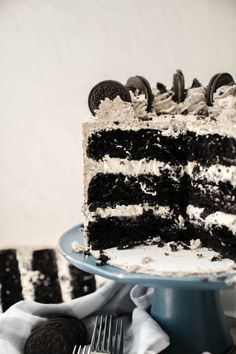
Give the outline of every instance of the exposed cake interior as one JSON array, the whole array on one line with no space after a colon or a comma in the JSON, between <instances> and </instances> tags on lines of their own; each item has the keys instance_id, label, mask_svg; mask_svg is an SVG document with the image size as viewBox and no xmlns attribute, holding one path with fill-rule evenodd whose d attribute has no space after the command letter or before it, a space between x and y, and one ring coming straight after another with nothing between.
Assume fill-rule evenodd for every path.
<instances>
[{"instance_id":1,"label":"exposed cake interior","mask_svg":"<svg viewBox=\"0 0 236 354\"><path fill-rule=\"evenodd\" d=\"M236 95L236 85L219 87L215 92L213 106L207 106L203 87L189 89L184 102L176 103L168 92L153 91L154 97L151 111L147 113L147 101L144 95L131 93L132 102L124 102L118 96L113 100L106 99L102 101L94 117L83 125L84 175L84 234L89 245L94 249L102 249L111 247L126 248L144 241L159 237L165 242L181 240L188 243L193 239L200 239L202 244L232 258L236 258Z\"/></svg>"}]
</instances>

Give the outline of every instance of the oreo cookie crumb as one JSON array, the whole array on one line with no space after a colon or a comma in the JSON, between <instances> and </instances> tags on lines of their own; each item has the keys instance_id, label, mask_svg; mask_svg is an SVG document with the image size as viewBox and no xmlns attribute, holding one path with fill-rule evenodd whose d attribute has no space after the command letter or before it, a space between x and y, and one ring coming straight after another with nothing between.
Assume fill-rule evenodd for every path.
<instances>
[{"instance_id":1,"label":"oreo cookie crumb","mask_svg":"<svg viewBox=\"0 0 236 354\"><path fill-rule=\"evenodd\" d=\"M189 113L187 109L186 109L180 113L183 115L188 115L188 113Z\"/></svg>"},{"instance_id":2,"label":"oreo cookie crumb","mask_svg":"<svg viewBox=\"0 0 236 354\"><path fill-rule=\"evenodd\" d=\"M159 82L157 82L156 86L160 93L163 94L161 93L166 93L167 91L166 86L163 84Z\"/></svg>"},{"instance_id":3,"label":"oreo cookie crumb","mask_svg":"<svg viewBox=\"0 0 236 354\"><path fill-rule=\"evenodd\" d=\"M169 244L172 252L174 252L178 251L178 248L176 244L175 243L171 243Z\"/></svg>"},{"instance_id":4,"label":"oreo cookie crumb","mask_svg":"<svg viewBox=\"0 0 236 354\"><path fill-rule=\"evenodd\" d=\"M163 240L161 240L157 242L157 247L162 248L163 248L165 244Z\"/></svg>"},{"instance_id":5,"label":"oreo cookie crumb","mask_svg":"<svg viewBox=\"0 0 236 354\"><path fill-rule=\"evenodd\" d=\"M194 78L192 83L191 88L197 88L202 86L198 79Z\"/></svg>"},{"instance_id":6,"label":"oreo cookie crumb","mask_svg":"<svg viewBox=\"0 0 236 354\"><path fill-rule=\"evenodd\" d=\"M84 254L87 256L90 256L91 254L90 250L88 248L85 252L84 250Z\"/></svg>"},{"instance_id":7,"label":"oreo cookie crumb","mask_svg":"<svg viewBox=\"0 0 236 354\"><path fill-rule=\"evenodd\" d=\"M169 253L165 252L165 254L164 252L165 256L169 256Z\"/></svg>"},{"instance_id":8,"label":"oreo cookie crumb","mask_svg":"<svg viewBox=\"0 0 236 354\"><path fill-rule=\"evenodd\" d=\"M96 261L96 265L100 266L105 265L106 265L108 261L110 258L105 254L103 250L100 250L100 254Z\"/></svg>"},{"instance_id":9,"label":"oreo cookie crumb","mask_svg":"<svg viewBox=\"0 0 236 354\"><path fill-rule=\"evenodd\" d=\"M218 255L220 256L214 256L209 260L212 262L217 261L221 261L222 260L222 256Z\"/></svg>"},{"instance_id":10,"label":"oreo cookie crumb","mask_svg":"<svg viewBox=\"0 0 236 354\"><path fill-rule=\"evenodd\" d=\"M203 254L201 253L197 253L197 257L199 258L203 257Z\"/></svg>"}]
</instances>

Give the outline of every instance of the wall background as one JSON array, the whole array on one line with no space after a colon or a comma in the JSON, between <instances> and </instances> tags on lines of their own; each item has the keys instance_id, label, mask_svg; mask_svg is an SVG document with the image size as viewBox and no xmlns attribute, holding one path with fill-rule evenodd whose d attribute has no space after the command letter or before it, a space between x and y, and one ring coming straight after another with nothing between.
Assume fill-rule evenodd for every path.
<instances>
[{"instance_id":1,"label":"wall background","mask_svg":"<svg viewBox=\"0 0 236 354\"><path fill-rule=\"evenodd\" d=\"M0 247L13 246L21 244L44 245L56 245L58 238L65 230L82 221L81 207L82 203L82 173L81 122L87 119L90 114L87 105L87 96L93 85L104 79L115 79L124 83L128 77L137 74L145 76L153 86L159 81L165 82L169 88L172 84L172 76L176 69L182 69L188 86L195 76L206 86L213 73L228 71L236 78L236 2L232 0L200 0L196 1L182 0L128 0L124 1L112 0L0 0Z\"/></svg>"}]
</instances>

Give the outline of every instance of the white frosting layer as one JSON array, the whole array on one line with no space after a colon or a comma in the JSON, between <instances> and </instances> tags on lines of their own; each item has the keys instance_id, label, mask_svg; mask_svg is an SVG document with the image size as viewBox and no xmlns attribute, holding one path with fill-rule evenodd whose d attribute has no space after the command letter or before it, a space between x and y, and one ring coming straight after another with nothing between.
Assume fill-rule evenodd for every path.
<instances>
[{"instance_id":1,"label":"white frosting layer","mask_svg":"<svg viewBox=\"0 0 236 354\"><path fill-rule=\"evenodd\" d=\"M199 223L199 222L204 225L205 225L206 228L209 228L214 225L227 227L234 234L236 234L236 215L232 214L230 214L218 211L208 215L204 218L200 215L204 212L204 208L202 208L196 207L192 205L188 205L187 209L187 213L192 221L195 223Z\"/></svg>"},{"instance_id":2,"label":"white frosting layer","mask_svg":"<svg viewBox=\"0 0 236 354\"><path fill-rule=\"evenodd\" d=\"M99 216L103 218L115 216L116 217L135 217L143 214L143 212L148 211L152 211L154 215L160 216L164 218L168 217L168 216L172 215L173 211L171 211L169 206L151 206L146 203L142 204L136 205L118 205L117 204L115 208L107 207L103 209L104 208L97 208L96 211L91 213L91 217Z\"/></svg>"},{"instance_id":3,"label":"white frosting layer","mask_svg":"<svg viewBox=\"0 0 236 354\"><path fill-rule=\"evenodd\" d=\"M34 285L38 280L41 272L32 270L32 251L33 250L25 248L27 249L21 249L16 252L16 256L17 258L21 281L22 291L23 298L26 300L34 300Z\"/></svg>"},{"instance_id":4,"label":"white frosting layer","mask_svg":"<svg viewBox=\"0 0 236 354\"><path fill-rule=\"evenodd\" d=\"M191 161L193 162L188 162L187 166L184 167L184 170L188 175L196 180L199 179L205 179L208 181L213 182L217 184L221 181L222 182L230 182L235 188L236 186L236 166L226 166L219 164L212 165L208 167L206 167L202 166L195 161ZM198 168L198 172L193 172L196 167Z\"/></svg>"},{"instance_id":5,"label":"white frosting layer","mask_svg":"<svg viewBox=\"0 0 236 354\"><path fill-rule=\"evenodd\" d=\"M68 262L66 262L64 257L61 254L57 253L56 252L56 257L58 272L59 283L60 285L63 302L66 302L71 300L71 294L72 290L71 281L71 276L69 270L69 266Z\"/></svg>"},{"instance_id":6,"label":"white frosting layer","mask_svg":"<svg viewBox=\"0 0 236 354\"><path fill-rule=\"evenodd\" d=\"M183 176L183 169L181 169L181 166L172 166L168 163L161 161L155 159L147 161L145 158L140 160L129 160L117 158L110 158L107 154L99 164L103 164L103 173L122 173L126 175L133 175L135 176L141 174L152 174L158 176L162 175L163 170L168 170L172 172L173 178L177 179L175 169L176 171L178 168L179 176Z\"/></svg>"},{"instance_id":7,"label":"white frosting layer","mask_svg":"<svg viewBox=\"0 0 236 354\"><path fill-rule=\"evenodd\" d=\"M189 161L186 166L173 166L168 163L154 159L152 160L140 159L142 160L129 160L117 158L110 158L107 154L101 161L96 164L99 164L98 170L104 173L121 173L127 175L131 175L136 176L140 174L152 174L158 176L162 175L164 170L168 170L170 173L170 177L177 181L185 173L196 180L201 178L201 180L205 179L210 182L213 182L217 184L221 181L222 182L230 182L236 188L236 166L226 166L219 164L215 164L208 167L204 167L195 161ZM197 172L193 170L197 168Z\"/></svg>"}]
</instances>

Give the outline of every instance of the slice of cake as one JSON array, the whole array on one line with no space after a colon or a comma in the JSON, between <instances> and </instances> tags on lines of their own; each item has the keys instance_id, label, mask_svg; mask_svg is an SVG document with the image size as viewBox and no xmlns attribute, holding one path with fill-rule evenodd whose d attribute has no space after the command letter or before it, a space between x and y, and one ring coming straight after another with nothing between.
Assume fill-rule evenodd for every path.
<instances>
[{"instance_id":1,"label":"slice of cake","mask_svg":"<svg viewBox=\"0 0 236 354\"><path fill-rule=\"evenodd\" d=\"M232 258L236 258L236 202L236 86L231 75L226 73L215 75L205 90L195 78L190 89L185 90L183 73L178 70L174 76L172 91L158 82L156 90L151 90L147 80L139 76L130 78L125 86L115 81L105 81L98 84L92 89L89 98L90 109L94 115L89 121L83 124L84 178L84 234L89 246L93 249L102 249L112 247L125 248L152 239L166 242L179 240L188 243L193 239L200 239L202 244Z\"/></svg>"},{"instance_id":2,"label":"slice of cake","mask_svg":"<svg viewBox=\"0 0 236 354\"><path fill-rule=\"evenodd\" d=\"M95 277L69 264L68 262L60 253L53 249L46 249L18 248L16 249L4 249L0 250L0 312L6 311L10 306L21 300L33 300L42 303L55 303L66 302L78 297L88 294L96 290L96 286Z\"/></svg>"}]
</instances>

